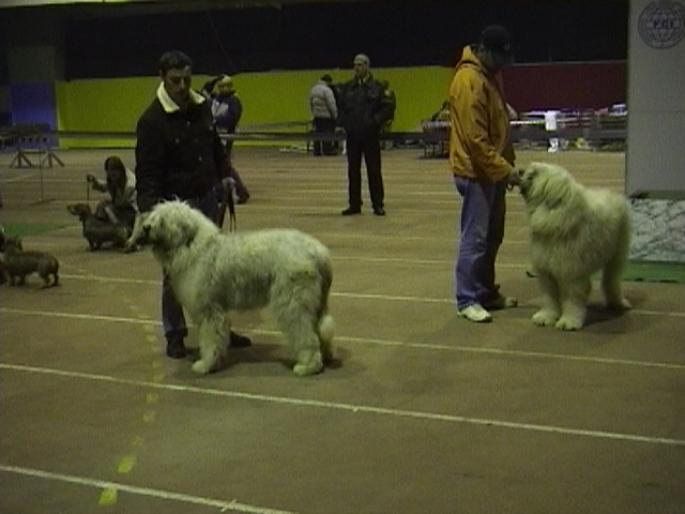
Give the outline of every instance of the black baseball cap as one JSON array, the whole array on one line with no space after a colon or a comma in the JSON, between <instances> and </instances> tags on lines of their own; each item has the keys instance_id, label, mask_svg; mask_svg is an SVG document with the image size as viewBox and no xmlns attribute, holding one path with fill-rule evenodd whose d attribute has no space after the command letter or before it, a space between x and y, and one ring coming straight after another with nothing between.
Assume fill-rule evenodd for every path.
<instances>
[{"instance_id":1,"label":"black baseball cap","mask_svg":"<svg viewBox=\"0 0 685 514\"><path fill-rule=\"evenodd\" d=\"M511 41L511 35L507 29L500 25L490 25L482 30L480 37L480 43L485 49L493 51L505 56L511 56L513 52Z\"/></svg>"}]
</instances>

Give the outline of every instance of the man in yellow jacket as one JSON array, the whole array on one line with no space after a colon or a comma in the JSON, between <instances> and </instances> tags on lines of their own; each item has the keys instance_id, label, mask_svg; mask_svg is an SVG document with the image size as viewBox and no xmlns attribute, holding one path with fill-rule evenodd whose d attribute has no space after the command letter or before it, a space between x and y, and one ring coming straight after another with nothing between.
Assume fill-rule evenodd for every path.
<instances>
[{"instance_id":1,"label":"man in yellow jacket","mask_svg":"<svg viewBox=\"0 0 685 514\"><path fill-rule=\"evenodd\" d=\"M495 261L504 233L506 185L515 181L514 152L511 144L509 118L499 79L499 71L512 60L510 34L503 26L491 25L484 29L477 44L465 47L449 91L450 117L451 126L449 160L457 189L463 200L461 214L461 235L455 272L457 309L460 316L475 322L487 322L493 320L489 310L516 306L516 299L501 295L495 282Z\"/></svg>"}]
</instances>

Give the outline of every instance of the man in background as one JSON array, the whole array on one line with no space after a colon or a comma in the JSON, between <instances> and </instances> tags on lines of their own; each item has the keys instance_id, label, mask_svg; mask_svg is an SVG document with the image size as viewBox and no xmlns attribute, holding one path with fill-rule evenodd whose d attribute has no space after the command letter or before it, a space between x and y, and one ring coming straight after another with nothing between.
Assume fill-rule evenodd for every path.
<instances>
[{"instance_id":1,"label":"man in background","mask_svg":"<svg viewBox=\"0 0 685 514\"><path fill-rule=\"evenodd\" d=\"M335 96L331 86L332 82L332 78L329 74L325 74L321 78L310 90L309 99L309 104L313 122L313 126L315 135L320 134L331 136L334 134L338 112ZM313 146L313 155L317 156L326 155L336 155L334 140L330 139L314 139Z\"/></svg>"},{"instance_id":2,"label":"man in background","mask_svg":"<svg viewBox=\"0 0 685 514\"><path fill-rule=\"evenodd\" d=\"M384 124L394 116L394 106L390 95L369 71L370 63L369 56L359 53L354 59L354 77L349 81L341 85L339 96L339 124L346 130L346 149L348 165L348 206L341 214L345 216L360 214L362 205L361 190L361 163L363 155L365 161L370 195L374 214L380 216L385 216L383 181L381 171L381 156L379 134Z\"/></svg>"},{"instance_id":3,"label":"man in background","mask_svg":"<svg viewBox=\"0 0 685 514\"><path fill-rule=\"evenodd\" d=\"M381 129L381 137L392 132L392 126L394 119L394 114L396 110L397 101L395 92L390 87L389 81L384 79L379 81L384 90L389 102L392 106L393 116L385 121ZM381 142L381 147L384 151L388 148L394 148L395 144L394 140L384 139Z\"/></svg>"}]
</instances>

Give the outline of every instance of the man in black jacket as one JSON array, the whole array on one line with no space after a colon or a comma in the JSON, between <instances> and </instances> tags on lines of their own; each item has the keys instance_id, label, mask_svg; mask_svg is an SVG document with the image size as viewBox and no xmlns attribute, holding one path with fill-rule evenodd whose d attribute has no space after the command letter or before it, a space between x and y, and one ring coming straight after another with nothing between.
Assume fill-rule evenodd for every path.
<instances>
[{"instance_id":1,"label":"man in black jacket","mask_svg":"<svg viewBox=\"0 0 685 514\"><path fill-rule=\"evenodd\" d=\"M162 55L159 62L159 71L161 82L157 90L156 97L137 122L136 169L136 185L138 204L141 213L146 213L157 203L166 199L180 198L205 214L210 220L217 221L218 209L214 188L227 174L230 164L215 128L209 104L203 96L191 89L192 62L188 56L179 51L169 51ZM186 354L184 343L187 330L183 312L165 276L162 294L162 315L163 327L167 342L167 355L173 358L183 358ZM231 346L248 346L250 342L248 338L231 333Z\"/></svg>"},{"instance_id":2,"label":"man in black jacket","mask_svg":"<svg viewBox=\"0 0 685 514\"><path fill-rule=\"evenodd\" d=\"M339 112L340 124L345 128L348 166L348 208L342 211L343 216L361 214L361 162L363 154L366 164L369 189L374 215L385 216L383 179L381 173L381 158L379 134L385 122L394 116L394 106L390 94L369 72L370 59L364 54L358 54L354 59L354 78L340 86L339 97Z\"/></svg>"}]
</instances>

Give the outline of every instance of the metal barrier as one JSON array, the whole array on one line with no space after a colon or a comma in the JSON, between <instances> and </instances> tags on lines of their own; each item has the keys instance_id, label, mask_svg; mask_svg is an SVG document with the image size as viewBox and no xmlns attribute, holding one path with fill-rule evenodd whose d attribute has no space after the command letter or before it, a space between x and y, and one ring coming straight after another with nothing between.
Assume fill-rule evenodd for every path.
<instances>
[{"instance_id":1,"label":"metal barrier","mask_svg":"<svg viewBox=\"0 0 685 514\"><path fill-rule=\"evenodd\" d=\"M42 170L46 167L53 167L54 162L64 167L64 164L54 151L51 139L51 132L49 126L44 124L22 124L0 128L0 141L3 147L12 147L16 153L8 166L12 168L32 168L37 165L40 171L40 203L50 201L45 198L44 175ZM30 158L35 155L38 159L36 164Z\"/></svg>"},{"instance_id":2,"label":"metal barrier","mask_svg":"<svg viewBox=\"0 0 685 514\"><path fill-rule=\"evenodd\" d=\"M521 114L521 119L511 121L511 130L512 141L516 144L521 144L533 142L546 142L553 138L583 142L583 147L587 149L609 145L623 144L627 136L627 114L617 115L605 112L589 110L573 110L569 111L559 111L559 116L556 121L557 128L553 130L547 129L544 117L544 111L534 111ZM450 122L426 120L421 123L422 130L421 134L404 133L408 137L416 137L421 140L425 157L446 157L448 154ZM402 133L396 133L396 137Z\"/></svg>"},{"instance_id":3,"label":"metal barrier","mask_svg":"<svg viewBox=\"0 0 685 514\"><path fill-rule=\"evenodd\" d=\"M15 150L15 155L10 164L10 167L21 168L31 168L37 165L39 168L48 167L52 167L54 163L64 166L63 162L57 155L54 150L50 137L52 133L48 125L42 124L20 124L7 127L0 128L0 140L2 143L2 147L11 147ZM38 157L38 162L34 164L30 157L34 155Z\"/></svg>"},{"instance_id":4,"label":"metal barrier","mask_svg":"<svg viewBox=\"0 0 685 514\"><path fill-rule=\"evenodd\" d=\"M591 111L578 111L573 114L563 113L558 120L558 129L547 130L543 119L524 112L523 119L511 121L513 142L528 141L544 141L555 137L569 139L583 138L588 141L626 141L626 116L616 116L608 114L598 114ZM42 125L19 125L11 127L0 128L0 147L15 147L16 153L10 167L33 167L34 163L29 158L30 154L39 154L38 167L52 167L54 162L64 165L50 143L52 137L87 139L135 139L136 134L131 132L53 131ZM345 141L345 133L340 130L330 134L314 133L309 120L246 126L236 133L220 133L221 139L239 141L297 141L305 143L308 150L312 141ZM415 143L422 145L427 156L446 154L449 137L450 122L446 121L424 121L421 125L421 131L385 132L380 134L380 139L398 144ZM302 129L297 131L280 129L291 129L296 127ZM29 143L38 148L29 149Z\"/></svg>"},{"instance_id":5,"label":"metal barrier","mask_svg":"<svg viewBox=\"0 0 685 514\"><path fill-rule=\"evenodd\" d=\"M626 117L602 113L579 112L565 113L558 119L558 129L551 131L546 129L544 120L524 113L524 119L511 121L513 142L534 141L546 141L554 137L592 142L626 142ZM16 153L9 167L22 168L34 168L34 162L30 159L30 155L38 155L38 166L40 170L40 202L48 201L44 197L43 167L53 167L53 163L64 164L54 151L51 142L53 137L104 139L135 139L136 133L129 132L51 131L47 125L22 125L0 128L0 148L13 147ZM247 126L235 134L220 133L221 139L239 141L290 141L305 142L305 151L309 152L313 141L344 141L346 137L343 131L326 134L312 132L312 124L308 121L266 124ZM394 147L414 143L423 147L425 157L446 157L448 153L450 123L446 121L423 121L421 132L387 132L379 134L382 141L392 141ZM300 127L299 131L291 130Z\"/></svg>"}]
</instances>

